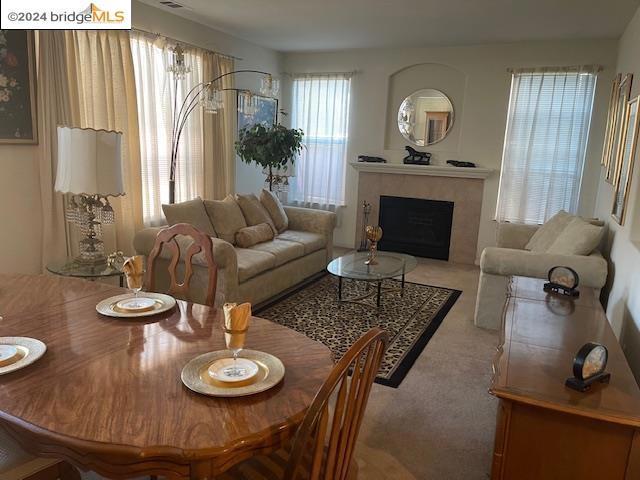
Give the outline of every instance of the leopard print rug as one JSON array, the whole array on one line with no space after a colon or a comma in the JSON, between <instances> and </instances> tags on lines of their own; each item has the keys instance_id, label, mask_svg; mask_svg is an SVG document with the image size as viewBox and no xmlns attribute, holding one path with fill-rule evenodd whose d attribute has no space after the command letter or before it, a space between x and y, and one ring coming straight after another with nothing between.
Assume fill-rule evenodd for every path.
<instances>
[{"instance_id":1,"label":"leopard print rug","mask_svg":"<svg viewBox=\"0 0 640 480\"><path fill-rule=\"evenodd\" d=\"M368 293L374 294L358 303L338 302L337 297L338 280L334 276L326 275L300 289L256 311L259 316L293 329L327 346L332 352L336 360L342 357L349 347L372 326L380 326L388 332L390 340L376 382L387 386L398 387L461 293L456 290L406 282L403 296L397 291L382 292L380 311L376 309L375 285L363 281L343 280L343 299L357 298ZM383 288L399 289L400 281L388 280L383 283Z\"/></svg>"}]
</instances>

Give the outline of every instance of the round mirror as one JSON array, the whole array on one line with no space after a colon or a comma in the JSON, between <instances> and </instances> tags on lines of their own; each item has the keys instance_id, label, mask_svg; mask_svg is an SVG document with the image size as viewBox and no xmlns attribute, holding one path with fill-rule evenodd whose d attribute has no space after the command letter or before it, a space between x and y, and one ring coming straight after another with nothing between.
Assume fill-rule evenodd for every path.
<instances>
[{"instance_id":1,"label":"round mirror","mask_svg":"<svg viewBox=\"0 0 640 480\"><path fill-rule=\"evenodd\" d=\"M405 98L398 111L398 127L404 138L418 146L425 146L434 144L444 139L453 125L454 117L454 109L451 101L443 92L433 89L422 89Z\"/></svg>"}]
</instances>

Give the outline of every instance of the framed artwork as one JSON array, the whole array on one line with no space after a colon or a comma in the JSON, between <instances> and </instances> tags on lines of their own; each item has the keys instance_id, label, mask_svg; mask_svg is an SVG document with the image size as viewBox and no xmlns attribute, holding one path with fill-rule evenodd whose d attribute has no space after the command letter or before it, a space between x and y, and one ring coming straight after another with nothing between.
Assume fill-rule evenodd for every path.
<instances>
[{"instance_id":1,"label":"framed artwork","mask_svg":"<svg viewBox=\"0 0 640 480\"><path fill-rule=\"evenodd\" d=\"M0 144L37 144L37 132L35 74L35 59L34 32L23 30L0 30Z\"/></svg>"},{"instance_id":2,"label":"framed artwork","mask_svg":"<svg viewBox=\"0 0 640 480\"><path fill-rule=\"evenodd\" d=\"M250 102L245 92L239 91L237 96L238 108L237 123L238 121L238 130L248 126L259 124L270 125L277 123L278 103L277 99L254 94L250 96L252 102L255 107L255 112L252 116L242 112L245 108L245 103Z\"/></svg>"},{"instance_id":3,"label":"framed artwork","mask_svg":"<svg viewBox=\"0 0 640 480\"><path fill-rule=\"evenodd\" d=\"M625 111L622 140L620 147L620 159L621 159L615 184L616 186L612 211L612 216L620 225L624 225L625 213L628 200L638 138L639 114L638 109L640 97L639 95L628 102Z\"/></svg>"},{"instance_id":4,"label":"framed artwork","mask_svg":"<svg viewBox=\"0 0 640 480\"><path fill-rule=\"evenodd\" d=\"M608 167L606 173L606 180L615 186L619 173L622 151L622 147L624 132L624 125L627 106L630 98L631 87L633 76L632 74L626 74L621 77L615 104L614 124L611 141L611 155Z\"/></svg>"},{"instance_id":5,"label":"framed artwork","mask_svg":"<svg viewBox=\"0 0 640 480\"><path fill-rule=\"evenodd\" d=\"M611 161L611 151L613 135L615 131L615 115L620 83L622 78L622 74L617 74L612 84L612 85L608 110L607 119L601 164L604 168L608 169Z\"/></svg>"}]
</instances>

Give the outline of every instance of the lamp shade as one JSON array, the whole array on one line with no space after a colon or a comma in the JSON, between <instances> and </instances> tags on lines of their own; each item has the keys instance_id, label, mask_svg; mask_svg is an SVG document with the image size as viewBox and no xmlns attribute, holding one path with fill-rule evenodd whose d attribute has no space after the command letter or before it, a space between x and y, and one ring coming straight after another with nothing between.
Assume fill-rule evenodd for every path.
<instances>
[{"instance_id":1,"label":"lamp shade","mask_svg":"<svg viewBox=\"0 0 640 480\"><path fill-rule=\"evenodd\" d=\"M64 193L95 195L95 194L116 196L125 194L123 184L121 158L121 146L122 136L120 132L82 128L63 127L59 126L57 131L58 135L58 160L55 190Z\"/></svg>"}]
</instances>

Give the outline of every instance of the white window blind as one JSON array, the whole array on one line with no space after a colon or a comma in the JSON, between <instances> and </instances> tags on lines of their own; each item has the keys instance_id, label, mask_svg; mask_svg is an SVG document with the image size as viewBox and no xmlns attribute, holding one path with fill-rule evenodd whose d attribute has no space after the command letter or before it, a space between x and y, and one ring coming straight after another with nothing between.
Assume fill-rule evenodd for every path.
<instances>
[{"instance_id":1,"label":"white window blind","mask_svg":"<svg viewBox=\"0 0 640 480\"><path fill-rule=\"evenodd\" d=\"M596 82L597 67L581 67L551 70L519 71L513 73L511 92L504 147L496 219L500 221L540 224L562 209L572 213L577 211Z\"/></svg>"},{"instance_id":2,"label":"white window blind","mask_svg":"<svg viewBox=\"0 0 640 480\"><path fill-rule=\"evenodd\" d=\"M290 181L289 201L299 204L324 208L330 208L345 205L345 175L348 141L350 90L351 83L350 74L315 74L294 77L292 84L292 127L302 129L304 133L304 149L296 160L295 175Z\"/></svg>"},{"instance_id":3,"label":"white window blind","mask_svg":"<svg viewBox=\"0 0 640 480\"><path fill-rule=\"evenodd\" d=\"M172 117L175 96L177 95L176 104L179 109L185 94L195 85L203 81L202 55L197 51L185 50L185 62L192 69L182 80L178 81L176 90L173 75L166 71L171 59L170 45L164 45L145 33L131 31L131 47L134 64L139 124L144 225L158 225L164 222L161 205L169 202L169 181L172 123ZM183 131L180 142L178 166L176 173L176 202L187 201L203 193L203 141L202 112L198 110L191 114Z\"/></svg>"}]
</instances>

